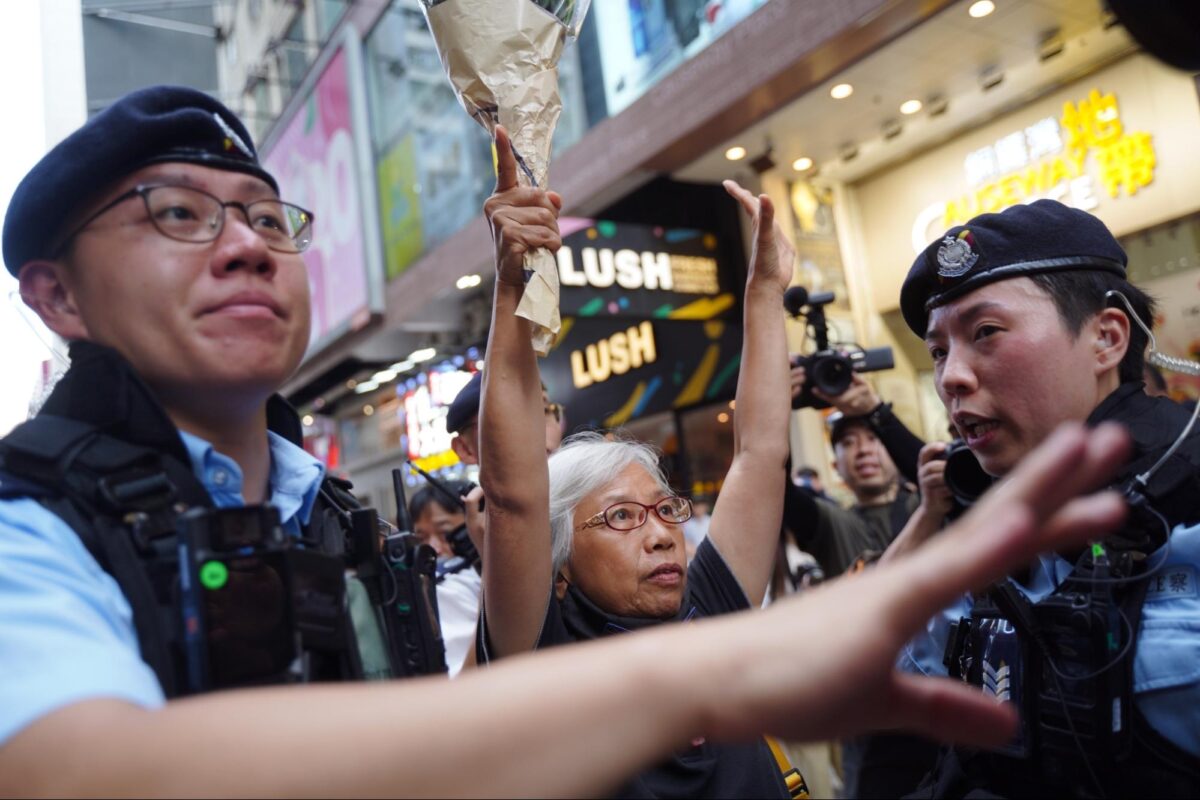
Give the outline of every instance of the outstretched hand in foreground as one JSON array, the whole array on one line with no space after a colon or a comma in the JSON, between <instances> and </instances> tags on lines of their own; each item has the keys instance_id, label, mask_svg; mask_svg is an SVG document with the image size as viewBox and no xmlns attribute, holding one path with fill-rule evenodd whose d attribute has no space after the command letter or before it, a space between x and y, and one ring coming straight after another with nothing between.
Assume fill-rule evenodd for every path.
<instances>
[{"instance_id":1,"label":"outstretched hand in foreground","mask_svg":"<svg viewBox=\"0 0 1200 800\"><path fill-rule=\"evenodd\" d=\"M1128 455L1128 437L1120 427L1106 424L1091 432L1075 425L1061 428L943 535L888 565L839 579L759 613L700 625L724 652L741 654L735 659L713 655L727 671L706 689L719 696L708 733L719 738L741 738L766 731L796 740L837 737L872 730L907 729L941 740L984 746L1003 745L1015 731L1016 717L1011 708L956 680L905 675L892 668L899 650L936 613L968 591L984 587L1032 561L1038 553L1073 547L1111 532L1125 517L1124 501L1113 491L1077 497L1104 484Z\"/></svg>"}]
</instances>

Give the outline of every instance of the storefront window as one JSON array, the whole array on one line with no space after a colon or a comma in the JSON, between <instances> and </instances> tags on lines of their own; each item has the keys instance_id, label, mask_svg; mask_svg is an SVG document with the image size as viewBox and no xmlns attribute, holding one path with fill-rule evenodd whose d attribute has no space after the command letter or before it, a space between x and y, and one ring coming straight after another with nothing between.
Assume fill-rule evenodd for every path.
<instances>
[{"instance_id":1,"label":"storefront window","mask_svg":"<svg viewBox=\"0 0 1200 800\"><path fill-rule=\"evenodd\" d=\"M680 413L680 422L683 441L686 474L690 484L687 491L693 498L713 501L720 491L725 477L731 465L734 452L733 417L735 413L733 402L709 405Z\"/></svg>"},{"instance_id":2,"label":"storefront window","mask_svg":"<svg viewBox=\"0 0 1200 800\"><path fill-rule=\"evenodd\" d=\"M389 280L401 274L418 257L475 219L495 184L490 135L463 111L446 77L418 0L399 0L390 7L366 40L367 82L387 276ZM555 140L556 152L570 146L581 136L585 127L577 51L570 46L560 65L560 83L565 107Z\"/></svg>"},{"instance_id":3,"label":"storefront window","mask_svg":"<svg viewBox=\"0 0 1200 800\"><path fill-rule=\"evenodd\" d=\"M1193 215L1123 237L1120 241L1128 256L1130 281L1149 293L1157 302L1155 332L1158 349L1168 355L1200 361L1200 215ZM1178 401L1193 400L1200 397L1200 378L1164 371L1169 395Z\"/></svg>"},{"instance_id":4,"label":"storefront window","mask_svg":"<svg viewBox=\"0 0 1200 800\"><path fill-rule=\"evenodd\" d=\"M602 95L602 106L597 103L598 97L589 98L589 106L595 111L602 107L608 117L616 115L691 57L702 50L766 2L759 0L608 0L591 4L590 18L585 25L594 25L602 76L588 76L587 84L590 92Z\"/></svg>"}]
</instances>

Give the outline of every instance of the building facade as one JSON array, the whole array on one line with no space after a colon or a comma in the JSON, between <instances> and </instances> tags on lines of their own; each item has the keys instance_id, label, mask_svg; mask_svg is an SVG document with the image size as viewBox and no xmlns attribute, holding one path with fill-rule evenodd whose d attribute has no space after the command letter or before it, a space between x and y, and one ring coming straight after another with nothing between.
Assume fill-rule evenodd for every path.
<instances>
[{"instance_id":1,"label":"building facade","mask_svg":"<svg viewBox=\"0 0 1200 800\"><path fill-rule=\"evenodd\" d=\"M898 322L898 287L918 247L967 215L1040 196L1054 196L1093 210L1124 238L1136 276L1173 299L1196 283L1195 206L1183 144L1199 122L1194 77L1172 71L1143 53L1097 0L1015 0L1003 3L901 0L651 0L621 3L599 1L561 64L563 108L549 183L564 195L567 248L559 261L566 331L542 367L548 389L566 408L567 426L623 427L661 445L679 487L700 496L715 493L729 458L747 245L743 219L719 191L719 180L729 176L774 197L800 250L798 282L837 295L827 312L836 341L894 348L897 368L871 377L904 420L927 437L943 437L946 426L921 343ZM485 358L493 245L479 211L494 182L489 136L460 109L438 61L418 0L330 1L240 0L216 8L220 93L253 119L266 161L290 197L316 211L319 244L309 256L316 322L309 354L286 392L303 410L312 449L352 477L378 507L390 508L390 471L410 458L451 473L461 470L449 452L443 405ZM793 425L793 458L829 472L821 414L802 411ZM1164 337L1176 351L1197 347L1197 310L1164 303ZM812 348L799 321L789 327L794 351ZM1196 387L1176 378L1173 391L1195 397Z\"/></svg>"}]
</instances>

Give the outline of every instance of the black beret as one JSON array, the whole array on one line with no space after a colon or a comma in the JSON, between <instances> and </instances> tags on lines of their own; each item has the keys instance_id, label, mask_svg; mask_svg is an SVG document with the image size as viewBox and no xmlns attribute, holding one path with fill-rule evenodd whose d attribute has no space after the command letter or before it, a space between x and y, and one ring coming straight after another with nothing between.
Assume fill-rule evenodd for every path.
<instances>
[{"instance_id":1,"label":"black beret","mask_svg":"<svg viewBox=\"0 0 1200 800\"><path fill-rule=\"evenodd\" d=\"M49 258L64 220L80 205L114 182L143 167L162 162L184 162L247 173L262 179L278 192L277 182L260 165L251 137L237 117L221 103L201 91L179 86L156 86L130 93L91 119L46 154L22 180L11 199L3 229L3 258L8 269L14 276L25 263L38 258Z\"/></svg>"},{"instance_id":2,"label":"black beret","mask_svg":"<svg viewBox=\"0 0 1200 800\"><path fill-rule=\"evenodd\" d=\"M961 226L952 227L943 238L929 245L915 260L901 288L900 305L905 322L920 338L926 334L929 311L995 281L1055 271L1080 270L1100 270L1125 278L1126 254L1106 226L1093 215L1052 200L1040 200L1028 205L1016 205L1001 212L979 215Z\"/></svg>"},{"instance_id":3,"label":"black beret","mask_svg":"<svg viewBox=\"0 0 1200 800\"><path fill-rule=\"evenodd\" d=\"M446 418L446 426L449 433L458 433L474 419L478 416L480 404L482 373L476 372L456 396L449 407Z\"/></svg>"}]
</instances>

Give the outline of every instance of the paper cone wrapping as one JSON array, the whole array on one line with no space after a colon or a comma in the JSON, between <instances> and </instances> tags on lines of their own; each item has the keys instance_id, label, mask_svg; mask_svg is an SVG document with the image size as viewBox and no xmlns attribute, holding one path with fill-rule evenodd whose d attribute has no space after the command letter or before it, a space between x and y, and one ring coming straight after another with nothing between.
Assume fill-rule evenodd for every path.
<instances>
[{"instance_id":1,"label":"paper cone wrapping","mask_svg":"<svg viewBox=\"0 0 1200 800\"><path fill-rule=\"evenodd\" d=\"M545 186L553 135L561 110L557 66L569 29L556 17L529 0L445 0L425 10L443 66L464 108L491 133L501 123L510 135L520 165L519 180L524 185ZM552 253L542 248L525 255L526 287L516 314L534 323L533 346L538 355L547 355L560 328L558 267Z\"/></svg>"}]
</instances>

